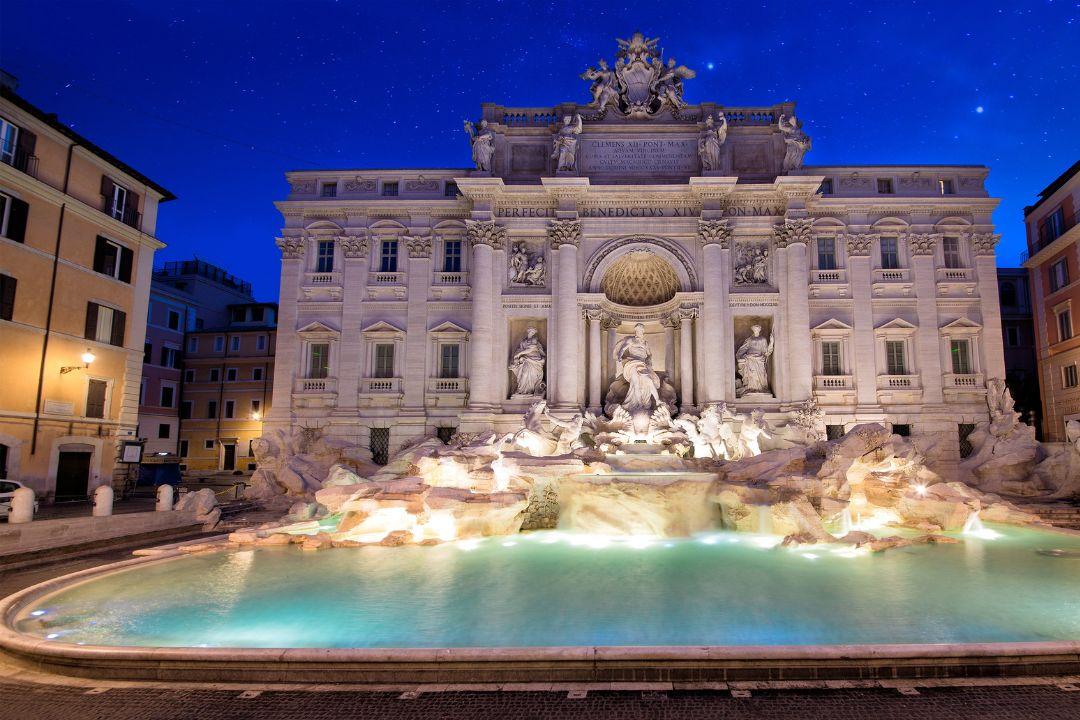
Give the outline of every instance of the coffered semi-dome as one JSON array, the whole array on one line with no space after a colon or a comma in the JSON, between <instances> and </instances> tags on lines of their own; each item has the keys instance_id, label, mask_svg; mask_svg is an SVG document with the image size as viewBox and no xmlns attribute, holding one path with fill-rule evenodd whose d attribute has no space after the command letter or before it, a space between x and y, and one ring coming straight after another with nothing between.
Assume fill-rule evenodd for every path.
<instances>
[{"instance_id":1,"label":"coffered semi-dome","mask_svg":"<svg viewBox=\"0 0 1080 720\"><path fill-rule=\"evenodd\" d=\"M615 261L605 273L601 281L601 289L607 298L615 303L631 306L649 306L666 302L675 296L680 286L677 274L667 262L649 250L634 250Z\"/></svg>"}]
</instances>

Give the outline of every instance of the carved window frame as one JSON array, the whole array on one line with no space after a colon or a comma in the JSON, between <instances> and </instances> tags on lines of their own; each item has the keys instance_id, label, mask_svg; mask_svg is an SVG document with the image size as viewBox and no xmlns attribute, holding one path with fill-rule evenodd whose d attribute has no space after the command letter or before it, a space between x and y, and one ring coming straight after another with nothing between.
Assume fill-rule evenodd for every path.
<instances>
[{"instance_id":1,"label":"carved window frame","mask_svg":"<svg viewBox=\"0 0 1080 720\"><path fill-rule=\"evenodd\" d=\"M327 378L337 378L338 354L340 342L340 333L336 330L317 322L298 331L297 335L301 338L301 351L300 377L309 378L310 374L312 347L318 344L328 344Z\"/></svg>"},{"instance_id":2,"label":"carved window frame","mask_svg":"<svg viewBox=\"0 0 1080 720\"><path fill-rule=\"evenodd\" d=\"M853 347L853 328L834 318L825 322L811 330L811 335L814 345L813 376L824 376L824 362L823 343L829 341L840 342L840 360L841 364L839 376L854 376Z\"/></svg>"},{"instance_id":3,"label":"carved window frame","mask_svg":"<svg viewBox=\"0 0 1080 720\"><path fill-rule=\"evenodd\" d=\"M969 372L960 374L978 375L982 373L982 326L965 317L950 323L940 329L941 364L945 374L957 374L953 369L951 350L952 341L968 341L970 368Z\"/></svg>"},{"instance_id":4,"label":"carved window frame","mask_svg":"<svg viewBox=\"0 0 1080 720\"><path fill-rule=\"evenodd\" d=\"M447 379L442 377L442 347L446 345L459 345L458 372L455 378L469 378L469 370L468 353L470 332L454 323L448 322L428 331L428 366L430 370L430 377L434 379Z\"/></svg>"},{"instance_id":5,"label":"carved window frame","mask_svg":"<svg viewBox=\"0 0 1080 720\"><path fill-rule=\"evenodd\" d=\"M904 376L918 376L922 373L918 363L918 357L915 351L915 336L918 328L903 320L898 318L875 329L875 365L877 375L893 375L889 372L887 354L886 341L903 341L903 346L905 371Z\"/></svg>"},{"instance_id":6,"label":"carved window frame","mask_svg":"<svg viewBox=\"0 0 1080 720\"><path fill-rule=\"evenodd\" d=\"M406 332L384 321L380 321L361 332L362 344L364 361L362 375L363 379L375 379L376 359L376 345L386 343L392 343L394 347L393 370L392 378L399 379L403 378L404 362L404 353Z\"/></svg>"}]
</instances>

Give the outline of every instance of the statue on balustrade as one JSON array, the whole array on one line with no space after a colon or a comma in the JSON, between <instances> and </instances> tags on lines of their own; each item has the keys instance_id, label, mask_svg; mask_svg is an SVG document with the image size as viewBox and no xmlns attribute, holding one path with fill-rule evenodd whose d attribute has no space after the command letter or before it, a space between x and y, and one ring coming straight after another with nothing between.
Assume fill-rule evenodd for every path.
<instances>
[{"instance_id":1,"label":"statue on balustrade","mask_svg":"<svg viewBox=\"0 0 1080 720\"><path fill-rule=\"evenodd\" d=\"M551 157L557 161L557 171L570 172L576 170L576 153L578 142L578 136L583 132L583 122L580 114L575 114L572 119L569 115L564 117L562 126L558 131L554 139L553 153Z\"/></svg>"},{"instance_id":2,"label":"statue on balustrade","mask_svg":"<svg viewBox=\"0 0 1080 720\"><path fill-rule=\"evenodd\" d=\"M532 397L543 396L546 391L546 385L544 379L544 373L546 361L546 351L537 336L538 332L535 327L529 327L526 331L526 335L518 345L510 363L509 368L515 379L515 389L512 397Z\"/></svg>"},{"instance_id":3,"label":"statue on balustrade","mask_svg":"<svg viewBox=\"0 0 1080 720\"><path fill-rule=\"evenodd\" d=\"M778 123L778 127L783 136L785 144L785 155L783 161L783 170L787 172L802 167L804 154L812 148L811 139L801 128L795 116L786 116L781 114Z\"/></svg>"},{"instance_id":4,"label":"statue on balustrade","mask_svg":"<svg viewBox=\"0 0 1080 720\"><path fill-rule=\"evenodd\" d=\"M703 171L715 171L720 170L720 155L721 147L726 140L727 130L727 123L726 116L721 112L719 126L717 126L712 115L708 116L705 121L705 126L699 134L698 149Z\"/></svg>"},{"instance_id":5,"label":"statue on balustrade","mask_svg":"<svg viewBox=\"0 0 1080 720\"><path fill-rule=\"evenodd\" d=\"M736 352L737 370L736 396L741 397L750 394L771 394L770 384L767 365L774 348L773 337L762 337L762 326L756 324L751 327L751 335L745 339Z\"/></svg>"},{"instance_id":6,"label":"statue on balustrade","mask_svg":"<svg viewBox=\"0 0 1080 720\"><path fill-rule=\"evenodd\" d=\"M472 150L472 159L477 170L484 172L490 172L494 150L494 138L492 133L488 128L488 123L485 119L480 121L478 131L471 121L465 120L464 127L469 136Z\"/></svg>"}]
</instances>

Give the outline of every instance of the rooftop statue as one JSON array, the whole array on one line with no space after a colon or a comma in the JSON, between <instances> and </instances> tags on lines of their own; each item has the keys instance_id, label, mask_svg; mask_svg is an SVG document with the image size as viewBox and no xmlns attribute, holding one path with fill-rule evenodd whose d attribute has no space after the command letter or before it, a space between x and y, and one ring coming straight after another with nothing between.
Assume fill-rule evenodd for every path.
<instances>
[{"instance_id":1,"label":"rooftop statue","mask_svg":"<svg viewBox=\"0 0 1080 720\"><path fill-rule=\"evenodd\" d=\"M465 131L469 134L472 150L472 158L477 170L484 172L490 172L494 149L492 132L488 128L488 123L485 119L480 121L478 131L471 121L466 120L464 124Z\"/></svg>"},{"instance_id":2,"label":"rooftop statue","mask_svg":"<svg viewBox=\"0 0 1080 720\"><path fill-rule=\"evenodd\" d=\"M638 118L646 118L655 115L667 106L676 115L686 104L683 98L683 81L695 77L696 72L670 58L665 63L662 51L657 47L659 38L647 38L637 31L629 40L617 39L619 47L613 71L604 60L599 60L599 69L590 67L580 77L591 82L592 106L605 113L610 106L627 116Z\"/></svg>"},{"instance_id":3,"label":"rooftop statue","mask_svg":"<svg viewBox=\"0 0 1080 720\"><path fill-rule=\"evenodd\" d=\"M783 135L785 144L785 154L783 162L783 171L788 171L802 167L804 154L812 148L811 139L802 129L795 116L786 116L781 114L778 121L778 127Z\"/></svg>"},{"instance_id":4,"label":"rooftop statue","mask_svg":"<svg viewBox=\"0 0 1080 720\"><path fill-rule=\"evenodd\" d=\"M705 127L699 132L698 150L704 172L720 170L720 150L726 139L728 126L726 116L721 112L719 125L716 124L712 115L708 116L705 121Z\"/></svg>"},{"instance_id":5,"label":"rooftop statue","mask_svg":"<svg viewBox=\"0 0 1080 720\"><path fill-rule=\"evenodd\" d=\"M578 142L577 136L581 134L583 129L582 118L580 114L575 114L572 119L570 115L563 118L563 125L558 131L554 141L552 158L557 160L557 171L573 172L576 167L576 153Z\"/></svg>"}]
</instances>

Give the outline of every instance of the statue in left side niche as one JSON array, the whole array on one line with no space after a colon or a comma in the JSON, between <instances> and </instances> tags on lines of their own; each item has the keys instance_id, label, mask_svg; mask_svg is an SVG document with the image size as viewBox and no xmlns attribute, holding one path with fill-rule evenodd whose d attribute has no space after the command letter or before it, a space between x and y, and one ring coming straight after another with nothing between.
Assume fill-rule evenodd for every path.
<instances>
[{"instance_id":1,"label":"statue in left side niche","mask_svg":"<svg viewBox=\"0 0 1080 720\"><path fill-rule=\"evenodd\" d=\"M544 372L546 360L546 351L537 336L538 332L535 327L529 327L524 338L520 341L508 368L515 378L515 386L513 397L530 397L543 396L546 390L546 385L544 379Z\"/></svg>"},{"instance_id":2,"label":"statue in left side niche","mask_svg":"<svg viewBox=\"0 0 1080 720\"><path fill-rule=\"evenodd\" d=\"M466 120L463 126L469 135L472 149L472 159L477 170L484 172L490 172L492 167L492 160L494 153L494 137L488 126L487 120L481 120L477 129L471 121Z\"/></svg>"},{"instance_id":3,"label":"statue in left side niche","mask_svg":"<svg viewBox=\"0 0 1080 720\"><path fill-rule=\"evenodd\" d=\"M778 123L778 127L783 136L785 144L785 155L783 161L783 171L788 171L801 168L804 156L812 147L811 139L802 129L795 116L786 116L781 114Z\"/></svg>"},{"instance_id":4,"label":"statue in left side niche","mask_svg":"<svg viewBox=\"0 0 1080 720\"><path fill-rule=\"evenodd\" d=\"M751 335L746 338L736 352L738 375L736 386L736 396L741 397L745 395L758 393L771 394L767 365L769 359L773 353L774 343L772 335L767 338L762 336L762 326L756 324L751 327Z\"/></svg>"},{"instance_id":5,"label":"statue in left side niche","mask_svg":"<svg viewBox=\"0 0 1080 720\"><path fill-rule=\"evenodd\" d=\"M578 136L583 132L583 121L580 114L576 114L572 117L568 115L563 118L563 126L558 130L554 140L554 145L551 157L557 161L557 171L570 172L576 170L576 154L578 142Z\"/></svg>"},{"instance_id":6,"label":"statue in left side niche","mask_svg":"<svg viewBox=\"0 0 1080 720\"><path fill-rule=\"evenodd\" d=\"M727 128L726 116L721 112L719 125L716 124L712 115L708 116L705 121L705 126L699 134L698 149L703 171L715 171L720 170L720 156L721 146L726 142Z\"/></svg>"}]
</instances>

